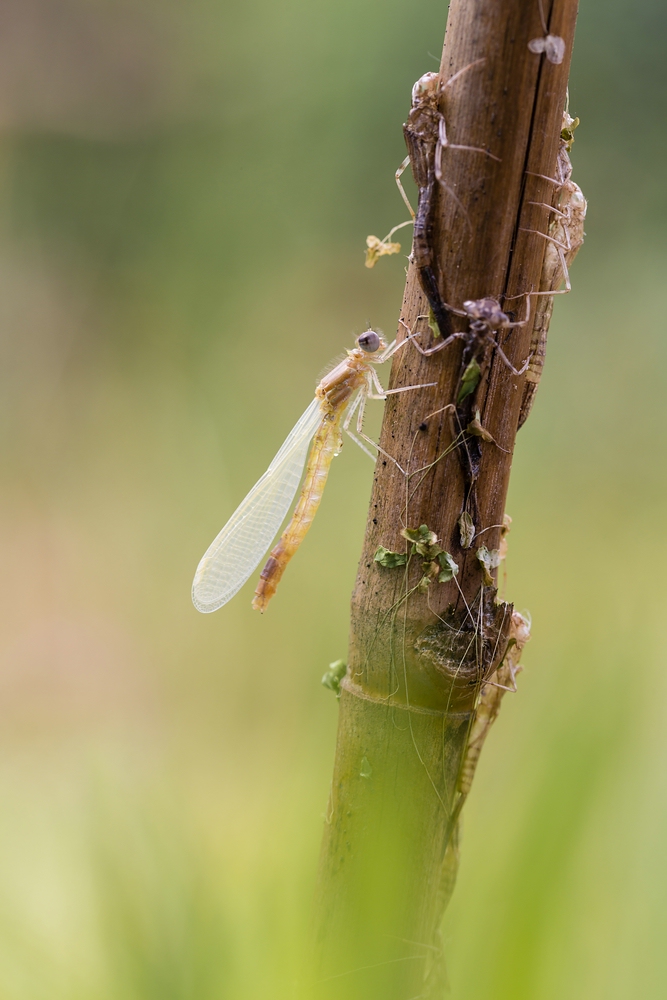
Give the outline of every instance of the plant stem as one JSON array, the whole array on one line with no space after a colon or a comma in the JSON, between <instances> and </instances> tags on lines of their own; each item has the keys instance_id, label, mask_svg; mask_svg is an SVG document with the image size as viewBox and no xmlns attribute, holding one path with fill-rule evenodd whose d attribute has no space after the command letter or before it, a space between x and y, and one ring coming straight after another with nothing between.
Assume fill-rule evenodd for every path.
<instances>
[{"instance_id":1,"label":"plant stem","mask_svg":"<svg viewBox=\"0 0 667 1000\"><path fill-rule=\"evenodd\" d=\"M443 976L439 960L438 925L455 876L457 783L481 684L500 664L507 651L513 607L497 600L495 567L484 569L476 552L482 543L491 554L499 550L512 455L522 395L523 375L514 375L493 344L487 349L478 384L465 404L455 405L471 348L465 335L431 357L423 357L410 343L396 352L390 388L437 382L436 387L388 397L365 540L352 602L349 668L343 684L331 801L322 850L316 912L318 997L396 1000L438 995ZM546 231L551 216L537 203L553 203L555 170L577 10L576 0L542 0L549 34L565 40L565 57L559 65L528 49L529 40L545 36L538 0L451 0L440 73L443 82L470 66L441 96L449 142L487 150L501 161L472 150L443 149L443 186L436 184L431 241L442 299L460 310L464 301L494 297L514 322L523 318L526 292L538 289L546 240L523 229ZM386 568L373 560L378 547L410 553L401 529L427 525L460 567L452 581L418 586L424 574L423 557L414 553L404 567ZM434 340L424 317L429 307L412 264L406 282L398 337L411 329L424 346ZM531 324L493 330L493 338L517 370L529 355ZM478 536L463 549L459 518L466 509ZM487 436L466 432L460 421L468 411ZM469 320L452 315L452 329L466 333Z\"/></svg>"}]
</instances>

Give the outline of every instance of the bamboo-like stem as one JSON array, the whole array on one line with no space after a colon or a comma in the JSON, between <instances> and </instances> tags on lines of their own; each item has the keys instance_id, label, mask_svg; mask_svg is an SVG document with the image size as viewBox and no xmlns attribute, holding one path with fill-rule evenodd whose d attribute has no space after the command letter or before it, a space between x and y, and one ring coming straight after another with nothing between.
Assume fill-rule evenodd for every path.
<instances>
[{"instance_id":1,"label":"bamboo-like stem","mask_svg":"<svg viewBox=\"0 0 667 1000\"><path fill-rule=\"evenodd\" d=\"M467 361L465 337L427 358L409 344L400 350L392 363L391 388L437 382L437 387L388 397L366 534L352 605L349 668L343 683L332 793L322 850L316 914L318 949L315 996L392 1000L437 995L441 979L437 930L455 873L457 785L481 683L500 665L510 640L512 606L499 601L476 553L480 545L498 551L524 378L513 374L498 350L491 348L478 385L466 404L487 437L466 433L461 424L463 409L454 407ZM431 241L442 299L460 310L464 301L494 296L514 321L522 319L526 293L539 288L545 240L523 229L546 231L549 219L540 203L552 203L557 156L578 0L542 0L548 33L565 40L565 57L559 65L528 49L529 40L545 36L538 0L451 0L440 73L443 83L470 65L443 93L441 104L450 143L486 149L501 161L470 150L443 149L443 187L436 185ZM409 551L401 530L427 524L461 569L457 578L418 589L424 560L414 555L405 567L386 568L373 559L379 545L400 553ZM414 266L409 267L398 334L413 329L424 346L434 339L423 316L429 309ZM531 323L493 333L508 360L519 370L529 353ZM464 549L459 521L464 508L470 515L479 539ZM453 315L452 329L466 332L467 320Z\"/></svg>"}]
</instances>

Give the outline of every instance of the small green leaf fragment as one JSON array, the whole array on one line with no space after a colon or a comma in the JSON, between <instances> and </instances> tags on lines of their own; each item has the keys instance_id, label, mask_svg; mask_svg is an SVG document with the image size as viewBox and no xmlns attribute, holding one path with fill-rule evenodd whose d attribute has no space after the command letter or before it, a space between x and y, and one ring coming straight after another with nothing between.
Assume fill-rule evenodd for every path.
<instances>
[{"instance_id":1,"label":"small green leaf fragment","mask_svg":"<svg viewBox=\"0 0 667 1000\"><path fill-rule=\"evenodd\" d=\"M476 551L476 556L481 566L484 578L484 584L487 586L494 586L494 581L490 571L500 566L501 556L499 550L488 550L487 546L482 546Z\"/></svg>"},{"instance_id":2,"label":"small green leaf fragment","mask_svg":"<svg viewBox=\"0 0 667 1000\"><path fill-rule=\"evenodd\" d=\"M432 560L440 549L437 545L437 535L424 524L415 529L406 528L400 532L407 540L413 543L413 551L427 559Z\"/></svg>"},{"instance_id":3,"label":"small green leaf fragment","mask_svg":"<svg viewBox=\"0 0 667 1000\"><path fill-rule=\"evenodd\" d=\"M467 366L463 374L459 391L457 397L457 404L460 403L475 390L480 379L481 373L481 368L476 360L472 359Z\"/></svg>"},{"instance_id":4,"label":"small green leaf fragment","mask_svg":"<svg viewBox=\"0 0 667 1000\"><path fill-rule=\"evenodd\" d=\"M329 665L329 670L323 676L321 681L322 685L331 690L335 693L337 698L340 698L341 692L341 683L347 671L347 663L343 660L337 660Z\"/></svg>"},{"instance_id":5,"label":"small green leaf fragment","mask_svg":"<svg viewBox=\"0 0 667 1000\"><path fill-rule=\"evenodd\" d=\"M460 516L458 523L460 531L461 547L465 549L470 548L471 545L475 536L475 529L473 521L470 515L466 510Z\"/></svg>"},{"instance_id":6,"label":"small green leaf fragment","mask_svg":"<svg viewBox=\"0 0 667 1000\"><path fill-rule=\"evenodd\" d=\"M434 545L437 540L437 535L423 523L420 527L415 529L407 528L401 530L401 534L408 540L416 544Z\"/></svg>"},{"instance_id":7,"label":"small green leaf fragment","mask_svg":"<svg viewBox=\"0 0 667 1000\"><path fill-rule=\"evenodd\" d=\"M360 776L365 779L370 779L372 775L372 768L366 756L364 756L361 763Z\"/></svg>"},{"instance_id":8,"label":"small green leaf fragment","mask_svg":"<svg viewBox=\"0 0 667 1000\"><path fill-rule=\"evenodd\" d=\"M441 569L438 575L438 582L443 583L448 582L458 574L459 570L458 564L456 563L451 554L445 551L442 551L438 554L437 559Z\"/></svg>"},{"instance_id":9,"label":"small green leaf fragment","mask_svg":"<svg viewBox=\"0 0 667 1000\"><path fill-rule=\"evenodd\" d=\"M429 308L428 321L428 325L431 331L435 340L441 336L440 330L438 325L434 314L431 308Z\"/></svg>"},{"instance_id":10,"label":"small green leaf fragment","mask_svg":"<svg viewBox=\"0 0 667 1000\"><path fill-rule=\"evenodd\" d=\"M407 564L408 555L405 553L394 552L380 545L376 551L373 559L385 568L393 568Z\"/></svg>"},{"instance_id":11,"label":"small green leaf fragment","mask_svg":"<svg viewBox=\"0 0 667 1000\"><path fill-rule=\"evenodd\" d=\"M418 592L422 593L426 593L428 590L431 582L431 578L427 575L424 575L420 580L417 586Z\"/></svg>"}]
</instances>

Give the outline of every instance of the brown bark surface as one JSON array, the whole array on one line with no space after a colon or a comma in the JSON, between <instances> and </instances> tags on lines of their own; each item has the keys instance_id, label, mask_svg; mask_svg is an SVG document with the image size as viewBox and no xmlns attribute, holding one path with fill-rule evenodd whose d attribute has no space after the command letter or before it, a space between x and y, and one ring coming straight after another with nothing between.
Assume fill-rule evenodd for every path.
<instances>
[{"instance_id":1,"label":"brown bark surface","mask_svg":"<svg viewBox=\"0 0 667 1000\"><path fill-rule=\"evenodd\" d=\"M546 210L528 202L553 202L554 185L531 174L554 177L576 14L574 0L557 0L544 8L550 33L566 40L566 56L559 66L528 50L528 40L544 35L537 2L530 0L455 0L450 7L441 70L444 80L480 58L486 62L465 72L444 94L444 112L451 142L485 148L502 159L500 163L473 151L444 150L444 178L458 201L442 187L438 192L435 244L439 252L443 299L461 310L464 301L493 295L514 320L524 317L524 299L514 297L538 289L546 241L521 229L546 229ZM392 679L380 657L366 663L366 636L377 629L384 611L400 598L403 579L372 561L378 544L397 551L406 548L399 532L406 521L411 528L426 522L461 567L458 579L462 594L454 581L410 598L408 616L420 623L477 598L481 579L475 548L461 549L458 519L463 509L465 474L457 451L442 459L417 487L418 475L411 480L411 497L406 515L406 479L389 459L379 456L363 553L353 598L351 651L361 650L364 660L352 662L352 672L361 686L383 696L390 695ZM380 444L407 471L423 468L437 459L457 431L448 412L424 419L455 398L464 345L459 340L428 359L407 345L395 355L389 387L439 382L436 387L388 397ZM482 424L498 444L482 443L481 465L475 492L475 531L490 551L499 545L524 376L514 376L496 351L476 393ZM409 270L400 318L410 330L429 308L412 266ZM497 333L502 348L517 369L528 358L531 330L529 324ZM414 683L409 701L437 708L449 694L438 676L431 683ZM424 319L416 326L424 346L433 341ZM453 315L454 329L465 330L467 321Z\"/></svg>"}]
</instances>

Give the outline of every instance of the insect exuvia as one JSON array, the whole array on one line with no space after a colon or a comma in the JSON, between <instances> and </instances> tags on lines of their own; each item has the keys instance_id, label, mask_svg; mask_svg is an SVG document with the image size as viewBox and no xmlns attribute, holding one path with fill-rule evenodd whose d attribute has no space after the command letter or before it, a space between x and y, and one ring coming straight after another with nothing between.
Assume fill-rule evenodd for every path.
<instances>
[{"instance_id":1,"label":"insect exuvia","mask_svg":"<svg viewBox=\"0 0 667 1000\"><path fill-rule=\"evenodd\" d=\"M517 692L516 676L523 669L520 659L523 648L530 638L530 617L526 611L522 614L513 610L508 636L508 644L504 658L493 674L482 682L474 717L467 743L466 752L457 781L457 789L461 797L461 806L470 790L484 740L499 711L502 698L506 691Z\"/></svg>"},{"instance_id":2,"label":"insect exuvia","mask_svg":"<svg viewBox=\"0 0 667 1000\"><path fill-rule=\"evenodd\" d=\"M511 322L509 318L503 311L495 298L489 297L476 300L468 300L463 303L464 309L460 310L443 302L443 307L456 315L469 318L469 328L467 332L455 332L443 340L439 340L430 348L423 348L416 339L414 331L406 329L407 335L421 354L428 357L445 348L458 339L465 339L478 356L490 347L497 351L503 362L514 375L522 375L529 366L530 355L519 370L512 364L492 334L494 329L522 327L530 320L530 295L535 293L526 293L526 316L522 321ZM428 318L421 316L417 320Z\"/></svg>"},{"instance_id":3,"label":"insect exuvia","mask_svg":"<svg viewBox=\"0 0 667 1000\"><path fill-rule=\"evenodd\" d=\"M252 604L254 609L263 612L274 593L285 569L310 527L319 506L332 460L342 446L342 431L346 431L370 457L374 457L359 438L382 451L363 431L364 408L367 398L384 399L388 394L426 386L409 386L393 390L384 390L372 365L384 363L406 340L388 346L376 331L369 329L357 338L355 347L318 384L314 398L292 430L265 473L255 485L208 548L197 567L192 588L193 603L200 612L208 613L222 607L238 592L264 556L284 519L297 490L308 455L306 473L298 501L291 519L271 553L262 571ZM355 434L349 428L355 412L357 416Z\"/></svg>"},{"instance_id":4,"label":"insect exuvia","mask_svg":"<svg viewBox=\"0 0 667 1000\"><path fill-rule=\"evenodd\" d=\"M486 59L479 59L469 64L444 83L439 73L431 72L425 74L413 85L411 109L403 129L408 155L396 172L396 180L402 197L414 220L412 258L418 271L421 285L442 335L445 339L451 334L452 328L447 309L442 300L432 247L434 222L433 217L435 184L439 183L454 199L465 214L465 210L455 193L445 182L442 167L442 153L447 148L480 153L499 162L499 157L480 147L449 143L445 118L440 109L443 92L470 69L484 63ZM399 180L408 163L411 167L418 190L418 205L416 215Z\"/></svg>"},{"instance_id":5,"label":"insect exuvia","mask_svg":"<svg viewBox=\"0 0 667 1000\"><path fill-rule=\"evenodd\" d=\"M557 178L542 177L555 185L558 192L556 204L552 206L543 202L529 202L545 209L554 216L546 233L531 229L525 229L544 238L547 242L540 281L540 292L532 293L538 297L530 346L531 358L524 385L518 428L523 425L530 413L541 377L545 360L548 330L553 310L554 294L565 294L571 290L569 269L584 240L584 226L587 207L587 202L580 188L572 179L572 166L569 153L573 140L572 132L578 123L578 119L573 119L566 110L564 114L557 163ZM566 288L559 292L559 287L564 281Z\"/></svg>"}]
</instances>

